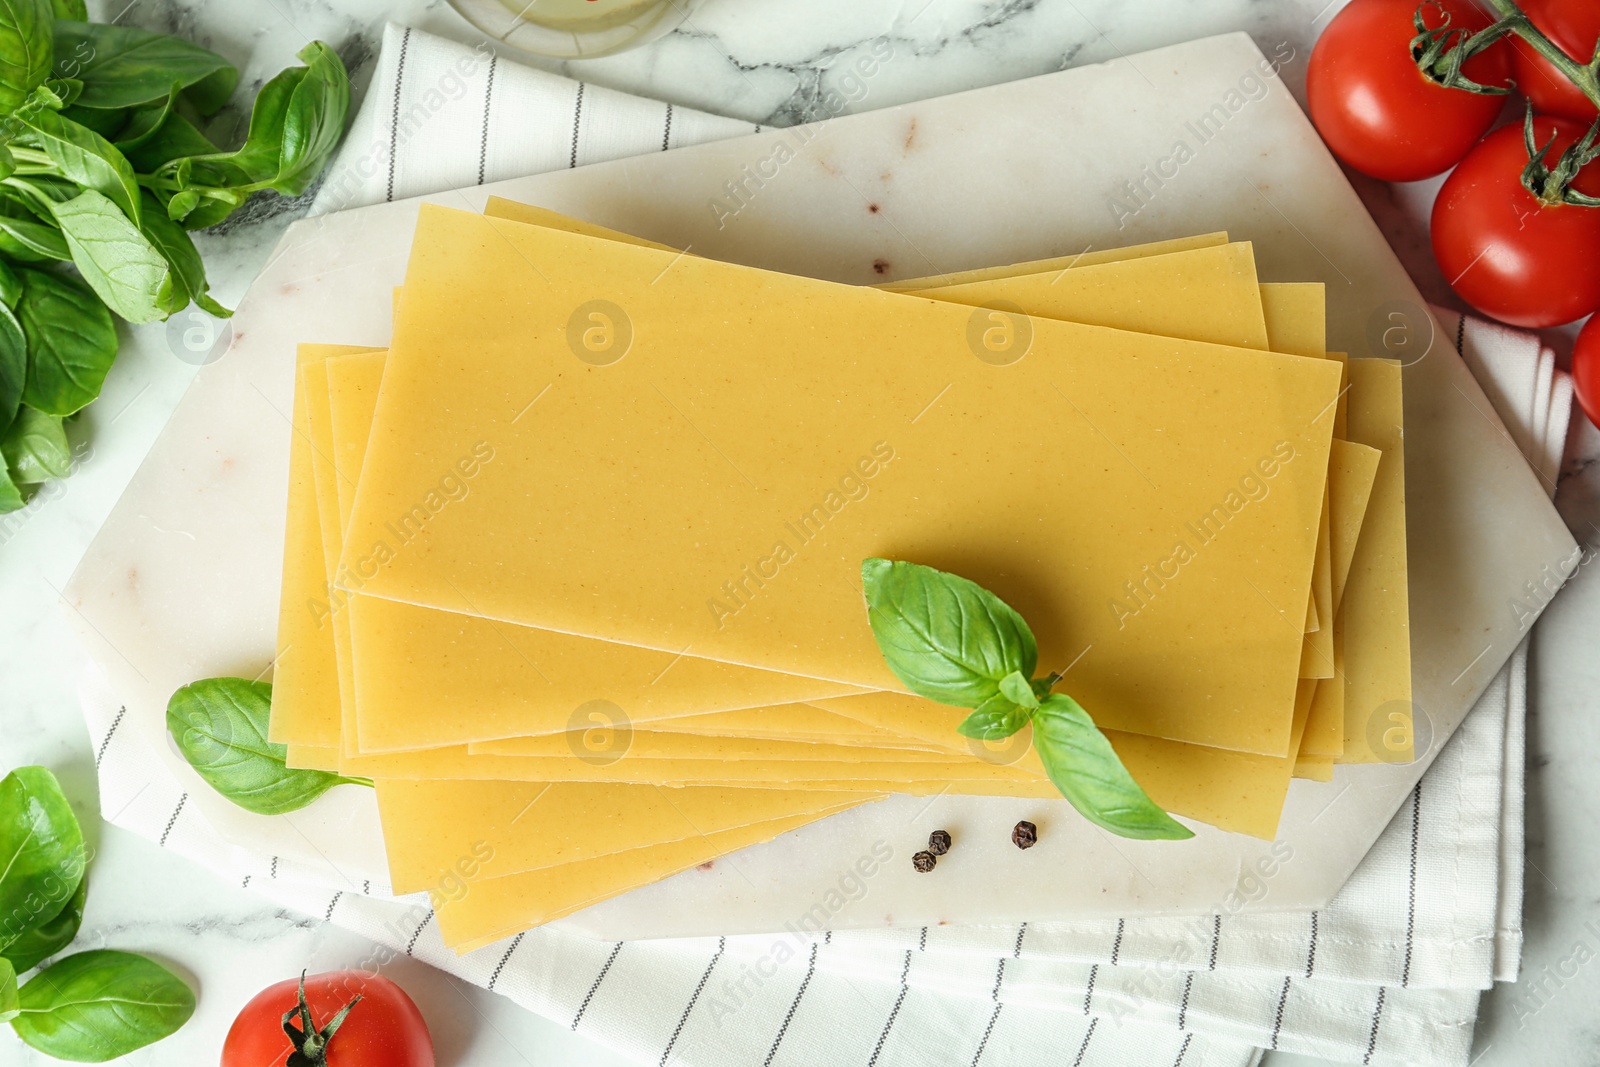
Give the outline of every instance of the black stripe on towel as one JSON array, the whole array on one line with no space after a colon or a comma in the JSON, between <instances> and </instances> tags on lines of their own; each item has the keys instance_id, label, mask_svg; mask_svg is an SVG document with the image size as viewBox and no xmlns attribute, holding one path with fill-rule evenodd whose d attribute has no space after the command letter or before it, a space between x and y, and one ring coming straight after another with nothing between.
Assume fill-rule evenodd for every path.
<instances>
[{"instance_id":1,"label":"black stripe on towel","mask_svg":"<svg viewBox=\"0 0 1600 1067\"><path fill-rule=\"evenodd\" d=\"M187 801L187 792L183 792L159 840L159 845L164 847L173 828Z\"/></svg>"},{"instance_id":2,"label":"black stripe on towel","mask_svg":"<svg viewBox=\"0 0 1600 1067\"><path fill-rule=\"evenodd\" d=\"M866 1067L875 1067L887 1039L901 1009L908 991L908 983L907 979L913 953L908 949L905 954L900 983L899 993L884 1027L878 1039L871 1057Z\"/></svg>"},{"instance_id":3,"label":"black stripe on towel","mask_svg":"<svg viewBox=\"0 0 1600 1067\"><path fill-rule=\"evenodd\" d=\"M774 1040L763 1063L763 1067L770 1067L783 1040L787 1030L807 990L815 972L819 944L812 942L807 972L778 1030Z\"/></svg>"},{"instance_id":4,"label":"black stripe on towel","mask_svg":"<svg viewBox=\"0 0 1600 1067\"><path fill-rule=\"evenodd\" d=\"M719 945L695 989L659 1060L660 1067L665 1067L673 1049L695 1006L704 988L725 950L726 937L719 937Z\"/></svg>"},{"instance_id":5,"label":"black stripe on towel","mask_svg":"<svg viewBox=\"0 0 1600 1067\"><path fill-rule=\"evenodd\" d=\"M1386 987L1380 986L1378 990L1377 999L1371 1026L1368 1045L1362 1063L1366 1065L1371 1063L1376 1047L1386 992Z\"/></svg>"},{"instance_id":6,"label":"black stripe on towel","mask_svg":"<svg viewBox=\"0 0 1600 1067\"><path fill-rule=\"evenodd\" d=\"M496 966L490 978L486 987L491 993L494 989L498 979L511 958L524 939L526 931L517 934Z\"/></svg>"},{"instance_id":7,"label":"black stripe on towel","mask_svg":"<svg viewBox=\"0 0 1600 1067\"><path fill-rule=\"evenodd\" d=\"M124 704L119 710L100 745L95 757L95 767L99 768L112 738L126 715L127 708Z\"/></svg>"},{"instance_id":8,"label":"black stripe on towel","mask_svg":"<svg viewBox=\"0 0 1600 1067\"><path fill-rule=\"evenodd\" d=\"M1313 976L1318 935L1318 912L1314 910L1310 913L1311 928L1305 976L1308 980Z\"/></svg>"},{"instance_id":9,"label":"black stripe on towel","mask_svg":"<svg viewBox=\"0 0 1600 1067\"><path fill-rule=\"evenodd\" d=\"M982 1057L1002 1009L1004 1005L999 1000L999 992L1003 982L1006 960L1002 957L998 962L996 979L992 992L994 1006L974 1056L971 1061L971 1067L977 1067Z\"/></svg>"},{"instance_id":10,"label":"black stripe on towel","mask_svg":"<svg viewBox=\"0 0 1600 1067\"><path fill-rule=\"evenodd\" d=\"M416 945L423 931L434 918L434 912L431 908L425 917L411 937L406 947L406 952L408 956L412 956Z\"/></svg>"},{"instance_id":11,"label":"black stripe on towel","mask_svg":"<svg viewBox=\"0 0 1600 1067\"><path fill-rule=\"evenodd\" d=\"M409 26L403 33L401 49L397 64L396 81L393 97L386 197L387 202L394 200L401 100L405 66L411 32Z\"/></svg>"},{"instance_id":12,"label":"black stripe on towel","mask_svg":"<svg viewBox=\"0 0 1600 1067\"><path fill-rule=\"evenodd\" d=\"M1285 1011L1286 1004L1290 989L1291 977L1286 975L1283 984L1276 1010L1275 1021L1270 1043L1270 1049L1277 1049Z\"/></svg>"},{"instance_id":13,"label":"black stripe on towel","mask_svg":"<svg viewBox=\"0 0 1600 1067\"><path fill-rule=\"evenodd\" d=\"M1408 911L1406 935L1406 943L1401 983L1402 987L1407 987L1412 963L1416 909L1416 900L1420 819L1421 785L1420 780L1413 792L1413 825L1411 830Z\"/></svg>"},{"instance_id":14,"label":"black stripe on towel","mask_svg":"<svg viewBox=\"0 0 1600 1067\"><path fill-rule=\"evenodd\" d=\"M1073 1062L1073 1067L1080 1067L1083 1063L1091 1041L1095 1033L1098 1022L1098 1017L1092 1019L1086 1032L1082 1043Z\"/></svg>"},{"instance_id":15,"label":"black stripe on towel","mask_svg":"<svg viewBox=\"0 0 1600 1067\"><path fill-rule=\"evenodd\" d=\"M577 89L569 163L569 169L576 168L583 102L586 85L580 81Z\"/></svg>"},{"instance_id":16,"label":"black stripe on towel","mask_svg":"<svg viewBox=\"0 0 1600 1067\"><path fill-rule=\"evenodd\" d=\"M623 941L617 941L590 988L583 999L570 1027L575 1032L592 999L602 984L623 946Z\"/></svg>"},{"instance_id":17,"label":"black stripe on towel","mask_svg":"<svg viewBox=\"0 0 1600 1067\"><path fill-rule=\"evenodd\" d=\"M489 142L491 111L495 76L497 65L497 54L492 54L487 76L484 104L477 183L481 185L485 183L487 151Z\"/></svg>"}]
</instances>

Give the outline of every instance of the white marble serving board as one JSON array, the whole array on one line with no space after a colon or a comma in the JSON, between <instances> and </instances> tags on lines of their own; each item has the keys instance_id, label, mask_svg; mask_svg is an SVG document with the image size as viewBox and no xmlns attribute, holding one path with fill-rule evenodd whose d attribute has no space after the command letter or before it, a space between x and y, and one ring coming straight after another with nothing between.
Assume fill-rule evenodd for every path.
<instances>
[{"instance_id":1,"label":"white marble serving board","mask_svg":"<svg viewBox=\"0 0 1600 1067\"><path fill-rule=\"evenodd\" d=\"M1374 356L1387 328L1407 324L1406 438L1415 703L1432 725L1432 747L1412 766L1339 767L1331 784L1295 781L1284 816L1270 888L1246 906L1278 910L1320 907L1336 892L1576 560L1575 544L1478 387L1424 310L1421 298L1291 96L1247 36L1235 33L991 88L787 130L423 198L478 211L490 193L539 204L709 256L853 283L917 276L1221 229L1253 242L1264 279L1328 284L1330 348ZM231 350L202 371L86 556L66 595L86 644L127 704L129 724L155 737L169 692L198 676L261 673L273 655L294 345L302 340L382 346L389 336L390 288L401 281L419 199L305 220L291 229L239 308ZM902 797L842 815L564 919L594 936L624 938L779 930L820 914L832 928L1216 911L1237 906L1239 882L1276 846L1201 826L1190 843L1138 843L1105 836L1058 802ZM200 810L242 848L319 865L341 889L383 873L374 805L362 790L340 789L294 817L254 818L215 797L166 745L159 746ZM963 840L932 877L914 874L908 856L942 825ZM1021 816L1040 824L1042 844L1021 854L1006 833ZM859 881L849 869L886 848L893 857ZM748 177L785 144L793 158ZM744 181L743 204L729 200L729 184Z\"/></svg>"}]
</instances>

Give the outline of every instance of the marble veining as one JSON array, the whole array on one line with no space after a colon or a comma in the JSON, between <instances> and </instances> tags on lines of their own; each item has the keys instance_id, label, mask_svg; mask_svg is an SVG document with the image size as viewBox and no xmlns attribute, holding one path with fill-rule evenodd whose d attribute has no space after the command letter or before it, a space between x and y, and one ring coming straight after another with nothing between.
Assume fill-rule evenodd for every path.
<instances>
[{"instance_id":1,"label":"marble veining","mask_svg":"<svg viewBox=\"0 0 1600 1067\"><path fill-rule=\"evenodd\" d=\"M101 399L69 428L79 469L37 505L0 521L0 665L8 682L0 716L0 764L50 764L73 796L98 850L81 947L110 946L149 951L187 974L201 992L199 1013L179 1036L129 1062L211 1062L235 1010L267 980L359 962L371 952L367 943L317 919L296 916L96 819L94 757L73 693L82 658L58 610L58 592L195 372L160 325L130 330ZM875 5L829 0L800 5L774 0L709 0L682 29L644 50L580 64L512 57L594 82L775 126L880 107L1130 54L1203 35L1243 28L1267 51L1284 42L1296 51L1284 77L1299 95L1310 45L1342 0L1122 0L899 0ZM1600 991L1600 863L1591 845L1600 793L1586 755L1600 748L1592 695L1599 690L1600 578L1586 565L1536 631L1530 731L1527 947L1524 982L1486 994L1475 1053L1479 1066L1594 1062L1597 1035L1582 1022ZM364 88L384 22L394 20L470 42L479 36L441 0L136 0L90 3L96 16L192 37L236 61L245 86L257 88L312 37L335 44ZM442 1065L619 1064L625 1061L546 1021L420 965L401 960L391 974L414 991L438 1039ZM310 200L265 197L200 241L220 300L237 301L287 224L304 213ZM1392 188L1358 179L1357 188L1426 296L1453 304L1426 251L1427 185ZM1600 542L1600 435L1579 417L1574 424L1557 502L1572 531L1587 546ZM896 56L862 93L848 88L849 64L886 37ZM47 1061L0 1034L6 1061L39 1066ZM1571 329L1551 335L1559 353L1570 350ZM1315 1062L1274 1053L1268 1067Z\"/></svg>"}]
</instances>

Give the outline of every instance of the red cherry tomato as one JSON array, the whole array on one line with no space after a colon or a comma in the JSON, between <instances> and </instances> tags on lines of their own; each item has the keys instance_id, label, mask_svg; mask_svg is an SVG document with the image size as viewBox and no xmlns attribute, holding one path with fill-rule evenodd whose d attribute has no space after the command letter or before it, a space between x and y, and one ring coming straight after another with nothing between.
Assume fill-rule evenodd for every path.
<instances>
[{"instance_id":1,"label":"red cherry tomato","mask_svg":"<svg viewBox=\"0 0 1600 1067\"><path fill-rule=\"evenodd\" d=\"M1502 107L1505 98L1442 87L1418 71L1410 51L1418 0L1352 0L1331 22L1313 48L1308 67L1307 90L1310 114L1323 140L1342 161L1365 174L1389 181L1413 181L1439 174L1458 162L1491 126ZM1492 21L1469 0L1433 0L1424 6L1425 25L1437 29L1448 12L1451 26L1475 32ZM1510 59L1504 42L1498 42L1463 65L1463 73L1478 84L1504 86L1510 79Z\"/></svg>"},{"instance_id":2,"label":"red cherry tomato","mask_svg":"<svg viewBox=\"0 0 1600 1067\"><path fill-rule=\"evenodd\" d=\"M1513 55L1513 74L1518 88L1534 106L1536 112L1570 118L1587 123L1595 121L1598 109L1563 73L1518 36L1511 37ZM1600 4L1592 0L1523 0L1520 6L1534 24L1556 45L1580 65L1588 63L1600 38Z\"/></svg>"},{"instance_id":3,"label":"red cherry tomato","mask_svg":"<svg viewBox=\"0 0 1600 1067\"><path fill-rule=\"evenodd\" d=\"M1580 406L1589 419L1596 427L1600 427L1600 314L1588 322L1580 332L1575 344L1572 361L1572 372L1576 395Z\"/></svg>"},{"instance_id":4,"label":"red cherry tomato","mask_svg":"<svg viewBox=\"0 0 1600 1067\"><path fill-rule=\"evenodd\" d=\"M1477 310L1512 325L1541 328L1573 321L1600 307L1600 208L1543 203L1524 188L1519 178L1528 161L1521 125L1503 127L1491 134L1462 161L1441 188L1432 211L1432 243L1436 262L1457 293ZM1557 154L1584 134L1586 127L1565 119L1538 118L1535 122L1536 140L1542 146L1555 133L1557 141L1546 159L1553 164ZM1581 171L1573 187L1590 195L1600 195L1599 161Z\"/></svg>"},{"instance_id":5,"label":"red cherry tomato","mask_svg":"<svg viewBox=\"0 0 1600 1067\"><path fill-rule=\"evenodd\" d=\"M266 988L244 1007L225 1038L220 1067L283 1067L301 1043L306 1058L294 1061L319 1067L435 1067L432 1041L422 1016L409 996L395 983L369 972L349 971L324 974L304 979L304 1002L311 1012L313 1034L325 1034L331 1022L343 1008L360 998L321 1049L316 1038L307 1044L303 1035L294 1044L284 1030L284 1015L298 1010L300 980L288 980Z\"/></svg>"}]
</instances>

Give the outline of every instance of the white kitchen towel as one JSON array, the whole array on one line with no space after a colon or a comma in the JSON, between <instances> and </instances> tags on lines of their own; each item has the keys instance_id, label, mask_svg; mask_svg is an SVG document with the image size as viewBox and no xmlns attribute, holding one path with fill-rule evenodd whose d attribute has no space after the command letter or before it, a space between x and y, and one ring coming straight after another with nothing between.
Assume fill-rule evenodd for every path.
<instances>
[{"instance_id":1,"label":"white kitchen towel","mask_svg":"<svg viewBox=\"0 0 1600 1067\"><path fill-rule=\"evenodd\" d=\"M471 48L414 29L388 24L379 61L361 108L339 154L323 178L314 201L314 214L464 187L758 132L761 126L655 101L547 73L498 56L487 42Z\"/></svg>"},{"instance_id":2,"label":"white kitchen towel","mask_svg":"<svg viewBox=\"0 0 1600 1067\"><path fill-rule=\"evenodd\" d=\"M1572 376L1557 369L1554 351L1533 335L1437 306L1432 310L1490 399L1504 425L1552 496L1555 492L1574 400ZM1528 640L1524 640L1508 663L1510 704L1505 742L1508 771L1503 798L1502 875L1496 932L1495 980L1515 981L1520 968L1525 838L1525 782ZM1532 584L1528 594L1542 604L1555 590Z\"/></svg>"},{"instance_id":3,"label":"white kitchen towel","mask_svg":"<svg viewBox=\"0 0 1600 1067\"><path fill-rule=\"evenodd\" d=\"M1033 952L1050 941L1011 929L985 953L955 950L964 931L914 931L915 945L871 945L866 935L838 935L839 944L795 945L782 961L770 960L772 942L745 938L603 945L547 927L461 958L442 948L426 902L384 900L383 886L342 884L327 871L285 869L264 841L222 837L188 805L182 789L118 722L115 697L86 683L84 704L100 767L105 817L299 909L364 933L389 950L414 954L651 1063L806 1063L847 1053L873 1063L1250 1063L1255 1043L1375 1063L1463 1063L1477 991L1501 953L1514 960L1515 916L1496 871L1521 868L1521 836L1502 831L1512 779L1490 773L1512 739L1515 671L1497 680L1471 717L1496 729L1463 728L1384 837L1400 843L1362 864L1354 884L1369 878L1388 903L1342 927L1330 915L1222 916L1206 936L1190 937L1198 954L1176 971L1138 924L1057 924L1065 950ZM752 132L753 126L564 80L464 46L391 26L366 104L316 200L320 211ZM1522 427L1541 470L1570 404L1560 402L1560 377L1510 359L1474 361L1506 425ZM1250 937L1257 920L1299 925ZM1457 893L1460 872L1471 869L1480 881ZM746 962L761 981L744 982Z\"/></svg>"}]
</instances>

